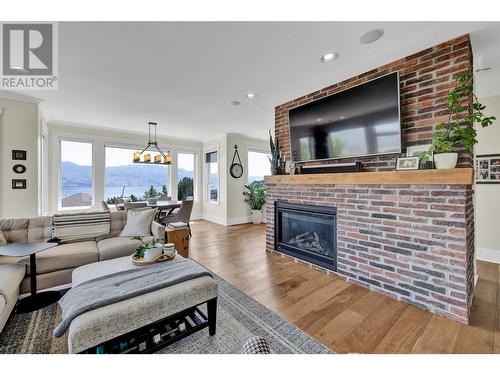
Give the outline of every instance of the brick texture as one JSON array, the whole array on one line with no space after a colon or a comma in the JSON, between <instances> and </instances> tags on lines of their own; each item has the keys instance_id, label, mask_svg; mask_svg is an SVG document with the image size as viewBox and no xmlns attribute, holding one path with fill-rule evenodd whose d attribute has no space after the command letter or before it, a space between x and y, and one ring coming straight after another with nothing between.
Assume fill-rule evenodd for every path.
<instances>
[{"instance_id":1,"label":"brick texture","mask_svg":"<svg viewBox=\"0 0 500 375\"><path fill-rule=\"evenodd\" d=\"M473 281L474 222L472 186L438 185L306 185L268 184L266 247L268 251L275 251L274 240L274 203L278 198L294 203L317 205L337 208L337 252L338 272L324 271L338 275L348 281L399 300L409 303L467 324L473 295Z\"/></svg>"},{"instance_id":2,"label":"brick texture","mask_svg":"<svg viewBox=\"0 0 500 375\"><path fill-rule=\"evenodd\" d=\"M275 108L275 135L279 139L282 151L286 159L291 159L288 111L294 108L387 74L398 71L400 76L402 143L403 153L408 146L429 144L435 129L435 125L447 119L448 112L446 102L446 97L449 91L455 84L455 80L457 76L467 72L472 74L472 54L469 35L464 35L372 70L283 104ZM361 161L364 170L372 171L379 170L393 170L397 155L386 155L382 156L343 159L339 162L346 162ZM463 149L456 149L459 154L458 166L471 167L473 162L472 156ZM340 161L328 161L322 163L336 163ZM465 105L470 109L470 101Z\"/></svg>"}]
</instances>

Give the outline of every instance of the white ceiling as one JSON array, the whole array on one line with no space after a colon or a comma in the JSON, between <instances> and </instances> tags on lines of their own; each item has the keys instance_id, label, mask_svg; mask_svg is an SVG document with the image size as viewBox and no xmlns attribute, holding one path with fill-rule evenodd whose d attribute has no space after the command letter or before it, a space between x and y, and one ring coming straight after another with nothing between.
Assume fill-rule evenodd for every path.
<instances>
[{"instance_id":1,"label":"white ceiling","mask_svg":"<svg viewBox=\"0 0 500 375\"><path fill-rule=\"evenodd\" d=\"M471 32L482 46L483 61L498 67L486 74L498 74L499 46L498 33L479 31L493 27L499 27L500 23L471 22L467 23L445 22L318 22L314 23L298 22L278 23L246 22L208 23L204 22L164 23L122 22L88 23L65 22L59 24L59 91L28 92L43 100L41 107L47 121L89 125L136 131L147 131L147 121L157 121L159 134L203 141L222 133L237 133L257 138L266 138L267 131L274 126L274 106L460 35ZM358 39L364 32L381 27L386 31L383 38L370 45L362 45ZM320 57L330 51L338 51L341 57L333 63L325 64L320 62ZM251 100L244 97L247 92L256 92L258 97ZM233 100L242 101L240 106L230 105ZM488 58L496 53L496 58Z\"/></svg>"}]
</instances>

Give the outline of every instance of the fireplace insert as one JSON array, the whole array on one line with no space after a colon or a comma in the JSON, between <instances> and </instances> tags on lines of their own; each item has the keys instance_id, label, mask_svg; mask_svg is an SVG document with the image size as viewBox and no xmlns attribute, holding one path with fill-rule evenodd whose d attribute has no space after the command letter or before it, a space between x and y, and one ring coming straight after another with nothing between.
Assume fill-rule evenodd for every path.
<instances>
[{"instance_id":1,"label":"fireplace insert","mask_svg":"<svg viewBox=\"0 0 500 375\"><path fill-rule=\"evenodd\" d=\"M336 208L311 205L295 204L280 200L275 201L275 246L276 250L297 258L331 270L336 270Z\"/></svg>"}]
</instances>

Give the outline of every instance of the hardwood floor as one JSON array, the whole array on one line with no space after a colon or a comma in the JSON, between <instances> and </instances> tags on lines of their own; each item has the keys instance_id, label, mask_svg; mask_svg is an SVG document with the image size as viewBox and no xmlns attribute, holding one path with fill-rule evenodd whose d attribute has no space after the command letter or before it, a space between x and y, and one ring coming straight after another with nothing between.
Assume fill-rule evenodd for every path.
<instances>
[{"instance_id":1,"label":"hardwood floor","mask_svg":"<svg viewBox=\"0 0 500 375\"><path fill-rule=\"evenodd\" d=\"M328 346L337 353L500 353L500 265L481 261L478 265L479 277L471 317L471 324L467 326L440 316L370 291L308 267L265 251L265 226L248 224L227 227L201 220L192 224L193 237L190 244L190 257L199 262L253 298Z\"/></svg>"}]
</instances>

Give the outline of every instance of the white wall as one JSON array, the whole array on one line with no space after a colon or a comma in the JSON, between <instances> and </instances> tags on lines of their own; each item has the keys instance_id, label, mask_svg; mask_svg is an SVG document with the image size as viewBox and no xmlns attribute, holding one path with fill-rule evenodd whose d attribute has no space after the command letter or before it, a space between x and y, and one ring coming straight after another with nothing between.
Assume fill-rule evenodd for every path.
<instances>
[{"instance_id":1,"label":"white wall","mask_svg":"<svg viewBox=\"0 0 500 375\"><path fill-rule=\"evenodd\" d=\"M39 214L39 123L38 104L29 102L0 98L0 107L3 111L0 133L1 171L1 182L2 188L0 192L1 218L15 218L35 216ZM12 153L14 149L27 150L27 161L18 161L12 160ZM27 179L27 189L12 189L11 179ZM13 173L12 167L16 164L23 164L28 169L22 174Z\"/></svg>"},{"instance_id":2,"label":"white wall","mask_svg":"<svg viewBox=\"0 0 500 375\"><path fill-rule=\"evenodd\" d=\"M248 154L248 150L268 152L269 148L268 142L262 140L245 137L233 134L227 134L204 143L203 148L203 164L205 153L215 150L219 151L220 196L218 203L208 202L207 197L207 186L208 177L204 166L204 182L203 186L204 190L203 215L204 219L225 225L232 225L251 222L251 212L249 206L243 200L243 187L248 181L248 162L247 158ZM229 169L232 162L234 151L234 145L238 145L238 152L240 156L244 171L243 177L237 179L233 178L229 173Z\"/></svg>"},{"instance_id":3,"label":"white wall","mask_svg":"<svg viewBox=\"0 0 500 375\"><path fill-rule=\"evenodd\" d=\"M53 211L57 210L59 193L60 157L60 138L93 142L95 184L94 189L95 203L97 204L104 199L105 165L105 145L128 146L134 146L141 150L147 143L147 133L136 133L123 131L119 132L103 128L70 125L62 123L49 123L49 170L49 209ZM201 194L202 188L201 169L202 143L173 138L158 136L157 140L161 148L171 150L174 156L171 168L171 186L168 191L174 200L177 196L177 175L176 152L193 152L197 154L195 174L196 172L196 198L193 208L192 218L201 218L203 198Z\"/></svg>"},{"instance_id":4,"label":"white wall","mask_svg":"<svg viewBox=\"0 0 500 375\"><path fill-rule=\"evenodd\" d=\"M479 259L500 263L500 184L476 184L476 203L475 207L476 217L476 256ZM487 128L477 127L478 143L476 146L476 155L487 154L500 154L500 96L492 96L478 100L487 107L485 113L488 115L496 116L497 120L493 125Z\"/></svg>"},{"instance_id":5,"label":"white wall","mask_svg":"<svg viewBox=\"0 0 500 375\"><path fill-rule=\"evenodd\" d=\"M229 134L227 141L227 166L228 172L231 164L234 152L234 145L238 145L238 152L240 156L244 171L243 177L237 179L233 178L229 173L227 174L228 182L228 198L227 221L229 225L251 222L251 210L247 203L244 202L243 197L244 185L248 184L248 150L257 151L269 152L269 142L267 141L238 136Z\"/></svg>"}]
</instances>

